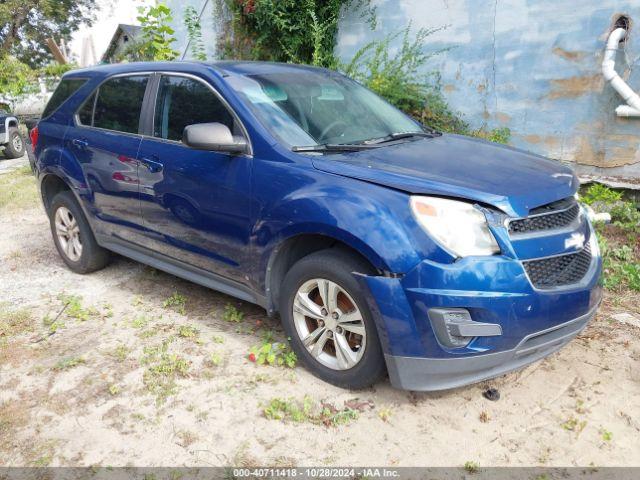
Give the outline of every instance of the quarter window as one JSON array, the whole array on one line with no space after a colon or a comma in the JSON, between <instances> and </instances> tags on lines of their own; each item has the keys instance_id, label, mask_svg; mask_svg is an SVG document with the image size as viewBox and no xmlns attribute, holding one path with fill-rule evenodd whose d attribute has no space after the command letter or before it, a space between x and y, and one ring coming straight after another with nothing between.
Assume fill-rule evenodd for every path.
<instances>
[{"instance_id":1,"label":"quarter window","mask_svg":"<svg viewBox=\"0 0 640 480\"><path fill-rule=\"evenodd\" d=\"M241 135L239 127L234 120L233 116L214 92L202 82L189 78L173 76L163 76L160 81L158 91L154 119L154 137L177 141L181 141L184 128L191 124L218 122L226 125L234 135Z\"/></svg>"},{"instance_id":2,"label":"quarter window","mask_svg":"<svg viewBox=\"0 0 640 480\"><path fill-rule=\"evenodd\" d=\"M129 76L115 78L105 82L99 87L98 96L95 107L93 126L128 133L138 133L140 116L146 87L148 80L148 76Z\"/></svg>"},{"instance_id":3,"label":"quarter window","mask_svg":"<svg viewBox=\"0 0 640 480\"><path fill-rule=\"evenodd\" d=\"M62 79L55 90L45 108L42 114L42 118L46 118L57 109L83 85L86 83L87 79Z\"/></svg>"},{"instance_id":4,"label":"quarter window","mask_svg":"<svg viewBox=\"0 0 640 480\"><path fill-rule=\"evenodd\" d=\"M78 112L78 118L79 122L83 125L92 126L93 121L93 111L96 95L95 91L84 103Z\"/></svg>"}]
</instances>

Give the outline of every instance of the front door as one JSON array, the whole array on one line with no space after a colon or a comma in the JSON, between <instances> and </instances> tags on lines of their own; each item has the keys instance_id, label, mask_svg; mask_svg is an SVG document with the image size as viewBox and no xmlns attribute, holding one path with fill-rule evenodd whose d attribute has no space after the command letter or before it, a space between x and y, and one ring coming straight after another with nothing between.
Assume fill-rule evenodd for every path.
<instances>
[{"instance_id":1,"label":"front door","mask_svg":"<svg viewBox=\"0 0 640 480\"><path fill-rule=\"evenodd\" d=\"M169 257L243 283L248 283L242 272L246 270L249 257L250 212L252 160L250 156L195 150L184 145L181 141L184 128L188 125L200 123L218 122L228 126L235 135L243 135L239 122L213 89L204 81L185 76L173 75L161 75L158 83L151 137L143 137L139 153L140 205L149 248Z\"/></svg>"},{"instance_id":2,"label":"front door","mask_svg":"<svg viewBox=\"0 0 640 480\"><path fill-rule=\"evenodd\" d=\"M139 134L139 124L143 101L150 75L131 75L107 80L84 102L77 114L74 123L67 131L65 137L66 151L71 152L82 169L90 194L88 204L99 221L95 228L98 234L117 237L135 242L142 227L139 206L138 168L136 159L142 138Z\"/></svg>"}]
</instances>

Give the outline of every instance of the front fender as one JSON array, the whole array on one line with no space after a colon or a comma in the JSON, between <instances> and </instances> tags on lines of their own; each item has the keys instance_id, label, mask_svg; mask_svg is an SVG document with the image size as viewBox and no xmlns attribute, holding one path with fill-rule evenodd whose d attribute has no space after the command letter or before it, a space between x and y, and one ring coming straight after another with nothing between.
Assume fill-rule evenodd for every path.
<instances>
[{"instance_id":1,"label":"front fender","mask_svg":"<svg viewBox=\"0 0 640 480\"><path fill-rule=\"evenodd\" d=\"M405 193L352 179L312 171L314 180L284 196L274 203L266 205L262 210L263 214L257 224L256 241L260 255L260 273L265 272L274 249L288 239L301 235L323 235L339 240L359 252L380 270L398 274L408 272L419 263L421 259L437 252L437 247L424 233L416 223L410 211L408 197Z\"/></svg>"}]
</instances>

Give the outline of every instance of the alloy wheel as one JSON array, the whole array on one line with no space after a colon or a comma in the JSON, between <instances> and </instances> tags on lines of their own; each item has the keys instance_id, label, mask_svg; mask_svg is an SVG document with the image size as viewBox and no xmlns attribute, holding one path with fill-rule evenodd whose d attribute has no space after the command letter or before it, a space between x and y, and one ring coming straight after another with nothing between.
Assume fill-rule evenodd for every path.
<instances>
[{"instance_id":1,"label":"alloy wheel","mask_svg":"<svg viewBox=\"0 0 640 480\"><path fill-rule=\"evenodd\" d=\"M69 260L76 262L81 258L82 252L82 245L80 235L80 229L77 221L70 210L62 206L56 210L55 217L55 225L56 235L61 248Z\"/></svg>"},{"instance_id":2,"label":"alloy wheel","mask_svg":"<svg viewBox=\"0 0 640 480\"><path fill-rule=\"evenodd\" d=\"M22 139L20 135L15 135L12 140L12 143L14 148L16 152L21 152L23 148L23 143Z\"/></svg>"},{"instance_id":3,"label":"alloy wheel","mask_svg":"<svg viewBox=\"0 0 640 480\"><path fill-rule=\"evenodd\" d=\"M339 284L326 279L317 278L304 282L297 291L293 304L293 317L296 331L304 346L317 361L327 367L336 370L346 370L355 367L363 356L366 345L366 330L362 313L353 299Z\"/></svg>"}]
</instances>

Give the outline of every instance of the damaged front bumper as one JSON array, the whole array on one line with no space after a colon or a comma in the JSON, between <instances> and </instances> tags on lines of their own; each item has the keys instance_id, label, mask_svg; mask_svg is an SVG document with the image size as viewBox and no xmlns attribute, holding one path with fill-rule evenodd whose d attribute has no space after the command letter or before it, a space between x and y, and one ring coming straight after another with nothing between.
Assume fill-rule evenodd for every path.
<instances>
[{"instance_id":1,"label":"damaged front bumper","mask_svg":"<svg viewBox=\"0 0 640 480\"><path fill-rule=\"evenodd\" d=\"M534 289L520 260L502 256L464 258L450 264L441 264L426 260L401 278L377 276L358 276L367 294L382 345L391 382L397 388L420 391L440 390L454 388L500 375L541 359L558 350L582 331L594 315L603 295L600 284L601 262L594 235L590 240L594 242L592 264L586 276L577 284L550 290ZM452 318L463 323L447 329L448 333L479 332L477 337L465 337L460 345L448 341L434 320L434 312L453 312Z\"/></svg>"}]
</instances>

